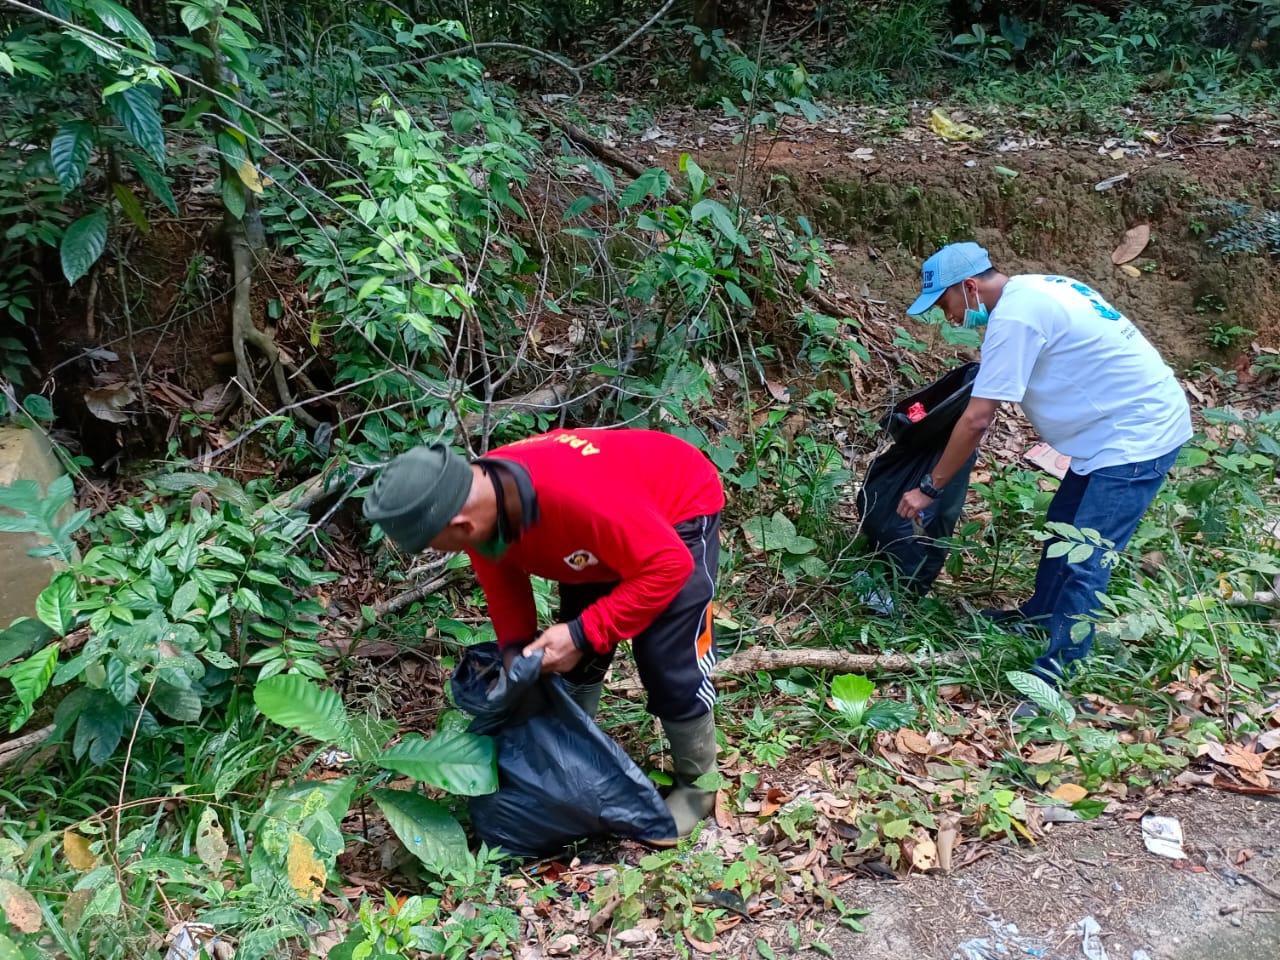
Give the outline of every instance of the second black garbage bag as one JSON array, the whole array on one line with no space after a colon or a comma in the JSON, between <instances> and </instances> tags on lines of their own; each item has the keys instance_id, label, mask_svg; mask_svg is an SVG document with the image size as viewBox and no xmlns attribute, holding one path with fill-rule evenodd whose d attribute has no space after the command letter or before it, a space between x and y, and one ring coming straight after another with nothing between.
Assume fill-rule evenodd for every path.
<instances>
[{"instance_id":1,"label":"second black garbage bag","mask_svg":"<svg viewBox=\"0 0 1280 960\"><path fill-rule=\"evenodd\" d=\"M504 670L497 644L489 643L468 647L451 680L454 703L474 718L469 730L495 738L499 785L496 793L467 799L474 833L485 843L518 857L539 857L553 853L578 840L610 836L652 841L671 839L677 828L654 784L612 739L571 699L558 676L541 676L541 655L515 658L509 671Z\"/></svg>"},{"instance_id":2,"label":"second black garbage bag","mask_svg":"<svg viewBox=\"0 0 1280 960\"><path fill-rule=\"evenodd\" d=\"M903 494L917 486L940 458L952 431L969 401L979 364L969 362L894 404L879 424L894 444L871 463L857 496L857 508L870 546L891 561L901 586L918 597L927 593L944 565L950 548L939 541L952 535L963 508L976 455L972 455L917 522L897 516L897 508Z\"/></svg>"}]
</instances>

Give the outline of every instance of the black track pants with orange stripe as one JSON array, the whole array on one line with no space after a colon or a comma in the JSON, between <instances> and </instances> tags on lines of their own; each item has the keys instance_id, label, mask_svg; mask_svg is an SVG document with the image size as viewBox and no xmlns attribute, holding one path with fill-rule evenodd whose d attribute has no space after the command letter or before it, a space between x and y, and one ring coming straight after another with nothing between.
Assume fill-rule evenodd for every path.
<instances>
[{"instance_id":1,"label":"black track pants with orange stripe","mask_svg":"<svg viewBox=\"0 0 1280 960\"><path fill-rule=\"evenodd\" d=\"M715 514L689 519L675 526L675 531L689 549L694 561L693 573L672 601L645 630L632 639L633 652L642 682L648 694L648 712L661 718L687 722L712 710L716 699L711 674L716 659L712 633L712 610L718 563L720 514ZM576 618L592 603L611 592L616 583L559 584L559 622L566 623ZM587 655L575 668L564 675L566 681L577 684L593 683L602 680L613 658L613 653Z\"/></svg>"}]
</instances>

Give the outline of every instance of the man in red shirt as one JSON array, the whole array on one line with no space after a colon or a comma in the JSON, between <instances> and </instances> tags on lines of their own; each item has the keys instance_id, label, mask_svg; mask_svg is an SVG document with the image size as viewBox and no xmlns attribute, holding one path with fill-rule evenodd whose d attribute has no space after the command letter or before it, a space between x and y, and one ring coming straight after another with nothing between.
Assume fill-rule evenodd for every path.
<instances>
[{"instance_id":1,"label":"man in red shirt","mask_svg":"<svg viewBox=\"0 0 1280 960\"><path fill-rule=\"evenodd\" d=\"M512 443L469 463L442 445L418 447L396 458L381 472L365 500L364 514L405 550L466 551L484 592L499 645L508 657L542 651L544 672L561 674L573 698L594 718L604 677L619 642L629 639L652 714L660 718L670 743L675 784L666 801L682 837L713 810L714 792L699 789L693 782L716 767L711 607L717 570L719 515L725 501L718 473L700 451L680 439L653 430L558 430ZM558 581L560 605L556 623L539 632L530 576Z\"/></svg>"}]
</instances>

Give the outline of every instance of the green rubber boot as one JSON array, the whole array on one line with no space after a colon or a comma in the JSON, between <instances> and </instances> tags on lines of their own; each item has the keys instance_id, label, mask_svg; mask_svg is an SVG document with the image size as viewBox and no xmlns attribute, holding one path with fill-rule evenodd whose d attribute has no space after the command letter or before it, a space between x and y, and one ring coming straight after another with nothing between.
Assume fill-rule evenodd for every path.
<instances>
[{"instance_id":1,"label":"green rubber boot","mask_svg":"<svg viewBox=\"0 0 1280 960\"><path fill-rule=\"evenodd\" d=\"M716 792L696 787L695 781L716 769L716 729L713 712L708 712L694 719L686 721L663 720L662 724L670 745L674 786L664 800L676 825L676 837L655 845L664 846L674 845L677 840L687 837L701 821L712 815L714 811Z\"/></svg>"},{"instance_id":2,"label":"green rubber boot","mask_svg":"<svg viewBox=\"0 0 1280 960\"><path fill-rule=\"evenodd\" d=\"M583 710L592 720L596 719L602 692L603 681L592 683L576 684L564 680L564 685L571 699L580 706Z\"/></svg>"}]
</instances>

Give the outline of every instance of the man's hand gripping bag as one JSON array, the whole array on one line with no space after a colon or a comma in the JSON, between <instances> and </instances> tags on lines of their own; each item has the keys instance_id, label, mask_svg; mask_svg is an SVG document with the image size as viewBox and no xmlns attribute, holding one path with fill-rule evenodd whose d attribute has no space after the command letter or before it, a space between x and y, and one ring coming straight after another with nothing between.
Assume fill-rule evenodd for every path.
<instances>
[{"instance_id":1,"label":"man's hand gripping bag","mask_svg":"<svg viewBox=\"0 0 1280 960\"><path fill-rule=\"evenodd\" d=\"M474 718L468 730L495 740L499 785L496 793L467 799L474 832L484 842L521 858L546 856L577 840L610 836L644 840L665 840L675 835L675 824L651 780L570 698L559 676L541 676L541 655L517 656L506 672L496 644L488 643L469 647L450 681L455 704Z\"/></svg>"}]
</instances>

